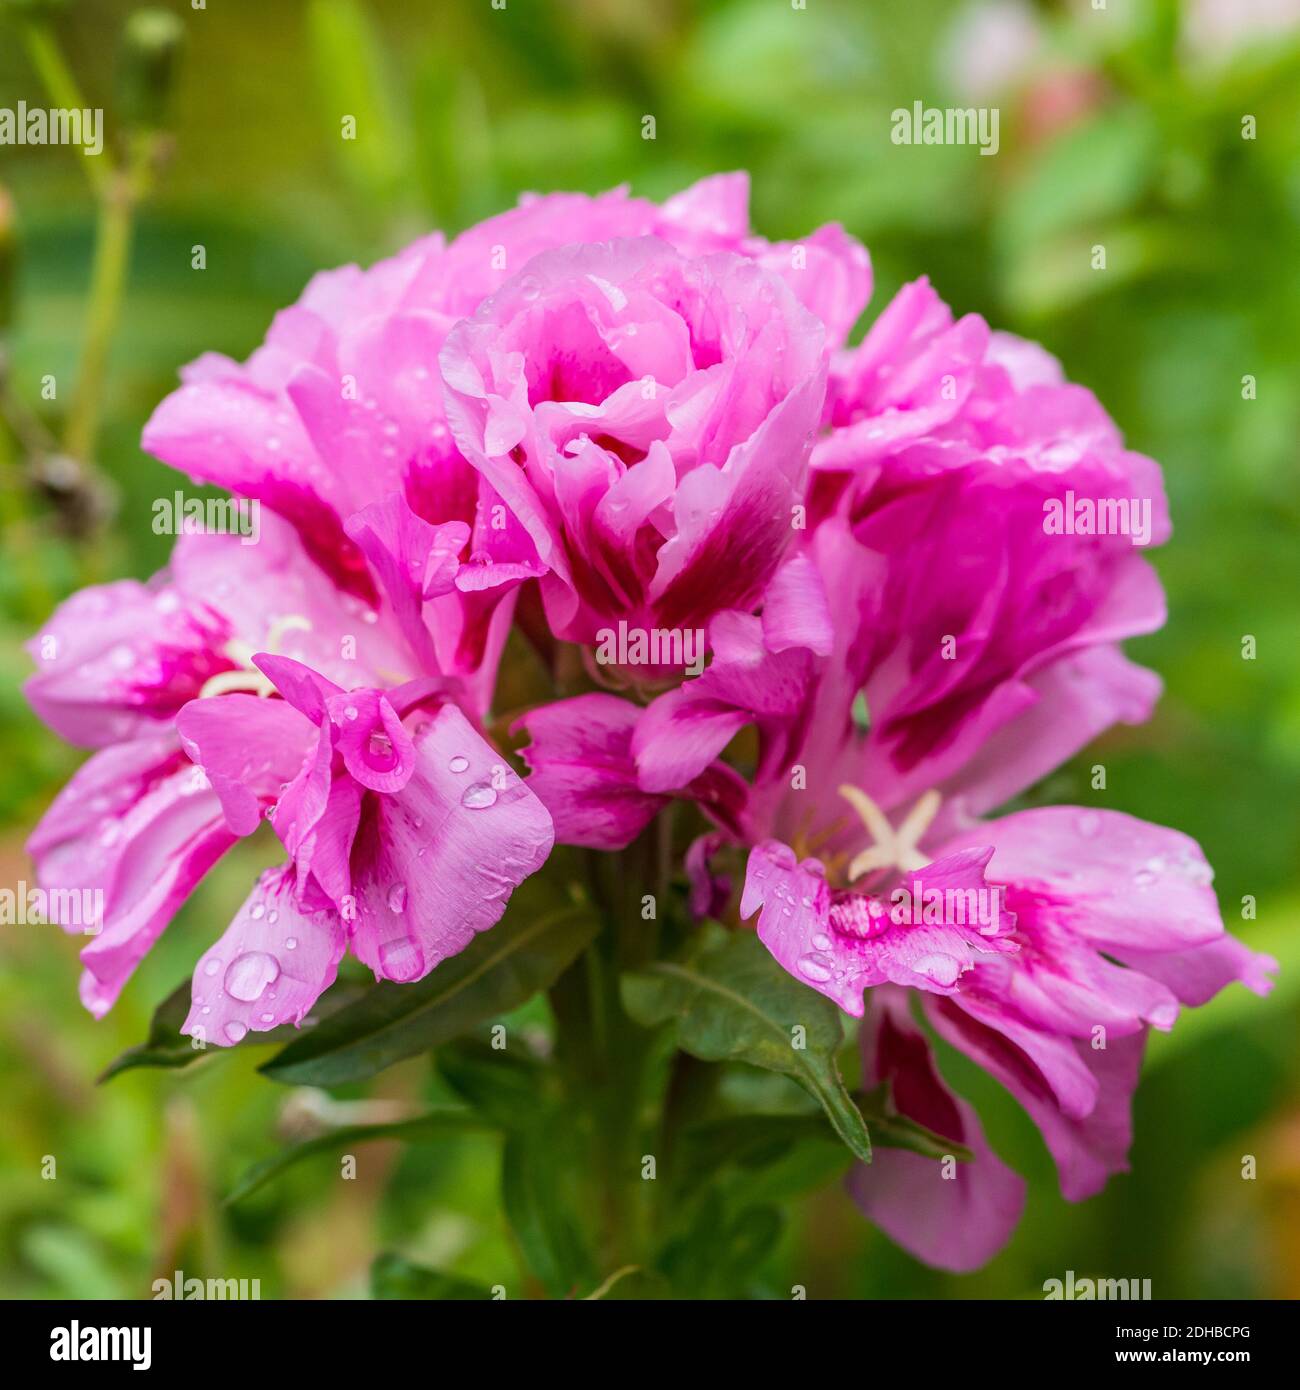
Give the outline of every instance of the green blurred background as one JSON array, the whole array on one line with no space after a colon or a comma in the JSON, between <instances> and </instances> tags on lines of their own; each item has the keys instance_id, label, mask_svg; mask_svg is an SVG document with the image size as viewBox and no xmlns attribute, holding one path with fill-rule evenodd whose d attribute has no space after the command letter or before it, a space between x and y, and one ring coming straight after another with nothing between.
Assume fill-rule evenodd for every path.
<instances>
[{"instance_id":1,"label":"green blurred background","mask_svg":"<svg viewBox=\"0 0 1300 1390\"><path fill-rule=\"evenodd\" d=\"M1300 4L1238 0L951 4L938 0L656 0L509 0L505 11L484 0L222 0L169 6L184 37L167 107L121 56L129 3L67 0L50 24L110 139L128 137L148 171L107 370L94 476L46 456L45 431L58 434L84 342L97 206L79 151L0 148L0 307L12 430L1 425L0 884L30 877L23 838L78 759L32 719L17 688L30 666L20 647L57 600L86 579L148 574L165 562L168 539L150 532L150 503L177 480L138 449L141 426L184 362L208 348L244 357L315 269L385 255L434 225L453 233L532 189L597 191L622 182L655 199L719 169L751 171L755 228L776 239L837 219L870 246L877 278L871 316L902 281L926 273L955 308L1041 340L1108 405L1133 445L1164 463L1176 534L1155 560L1170 595L1168 628L1129 649L1166 679L1166 695L1150 725L1113 734L1035 791L1030 799L1092 801L1186 829L1206 848L1229 927L1283 961L1282 981L1265 1002L1234 989L1153 1043L1137 1105L1133 1171L1086 1205L1065 1205L1038 1135L1011 1101L964 1060L945 1053L947 1073L979 1103L996 1148L1031 1180L1027 1214L1011 1246L980 1274L953 1278L915 1264L864 1223L837 1187L789 1206L781 1243L735 1294L825 1297L1038 1297L1049 1276L1150 1277L1157 1297L1300 1295L1300 620ZM255 1075L257 1052L210 1059L186 1073L135 1071L96 1087L103 1065L146 1033L150 1011L187 973L274 850L259 842L219 866L149 958L109 1019L96 1025L76 1003L77 942L48 927L0 926L0 1296L144 1297L159 1273L261 1278L263 1296L365 1296L368 1264L381 1249L517 1291L517 1261L497 1208L497 1142L477 1137L363 1150L358 1180L341 1183L332 1157L306 1162L232 1209L220 1198L246 1166L343 1115L393 1113L436 1092L422 1061L399 1066L366 1092L296 1095ZM890 111L914 103L998 106L1002 150L891 145ZM0 106L50 104L16 22L37 0L0 0ZM1107 765L1107 790L1089 789L1092 763ZM357 116L358 139L340 139L342 115ZM57 401L40 400L47 373L60 383Z\"/></svg>"}]
</instances>

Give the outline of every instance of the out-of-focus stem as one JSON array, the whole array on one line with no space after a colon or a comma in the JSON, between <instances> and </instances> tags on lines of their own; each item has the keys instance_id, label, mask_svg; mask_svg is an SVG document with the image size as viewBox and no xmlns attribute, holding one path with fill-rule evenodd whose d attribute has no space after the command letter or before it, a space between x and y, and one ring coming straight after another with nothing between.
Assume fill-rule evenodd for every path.
<instances>
[{"instance_id":1,"label":"out-of-focus stem","mask_svg":"<svg viewBox=\"0 0 1300 1390\"><path fill-rule=\"evenodd\" d=\"M108 355L124 290L129 260L134 202L133 180L128 176L115 173L102 191L82 353L65 435L65 448L76 459L90 464L97 439L105 386Z\"/></svg>"},{"instance_id":2,"label":"out-of-focus stem","mask_svg":"<svg viewBox=\"0 0 1300 1390\"><path fill-rule=\"evenodd\" d=\"M79 110L87 108L80 89L64 57L54 32L43 19L29 19L22 27L29 60L56 107ZM80 160L92 184L101 192L114 174L114 164L111 152L106 148L97 156Z\"/></svg>"}]
</instances>

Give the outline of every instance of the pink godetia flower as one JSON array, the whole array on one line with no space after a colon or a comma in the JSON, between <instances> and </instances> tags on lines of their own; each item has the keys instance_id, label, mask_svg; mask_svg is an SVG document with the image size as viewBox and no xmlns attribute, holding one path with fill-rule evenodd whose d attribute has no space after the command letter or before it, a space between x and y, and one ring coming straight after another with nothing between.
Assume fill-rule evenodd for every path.
<instances>
[{"instance_id":1,"label":"pink godetia flower","mask_svg":"<svg viewBox=\"0 0 1300 1390\"><path fill-rule=\"evenodd\" d=\"M559 638L588 645L619 621L644 631L701 630L721 611L749 608L759 599L794 539L796 509L802 505L808 456L823 404L825 329L778 276L733 253L689 259L655 238L570 247L540 256L450 333L441 357L448 411L457 442L530 536L547 571L540 582L550 628Z\"/></svg>"},{"instance_id":2,"label":"pink godetia flower","mask_svg":"<svg viewBox=\"0 0 1300 1390\"><path fill-rule=\"evenodd\" d=\"M836 226L824 227L796 244L769 244L748 230L748 176L732 173L704 180L660 206L618 190L594 198L570 193L528 197L515 209L467 230L449 244L432 234L366 271L350 266L316 275L295 305L277 315L264 344L243 364L209 353L185 369L182 386L160 405L144 430L144 448L188 475L257 501L295 526L309 555L340 588L373 604L377 580L352 521L364 508L396 496L398 509L435 528L454 521L467 527L466 555L445 581L467 601L434 596L445 632L439 668L464 679L492 663L492 647L504 638L518 585L549 568L536 549L542 528L527 529L484 472L470 465L448 427L439 359L450 329L538 256L566 245L656 236L688 258L724 252L764 268L758 279L782 284L803 303L806 334L826 331L828 346L841 344L870 293L870 265L864 249ZM659 451L654 464L634 470L645 486L628 484L609 500L600 522L645 546L644 506L663 516ZM716 440L696 440L705 449L720 442L754 406L743 391L720 391L724 368L700 384L707 388L673 413L706 416L729 399L734 419L715 419ZM682 356L680 337L665 332L668 306L645 329L640 355L629 338L623 353L664 369ZM664 410L622 405L613 410L612 435L655 436L654 417ZM573 346L573 361L591 381L609 371L609 352L594 350L598 336L591 326ZM572 478L563 498L583 510L592 507L589 452L563 465ZM555 341L582 325L571 320L549 324ZM636 569L645 561L639 553L619 558ZM686 540L676 548L679 562L689 558ZM486 698L470 688L480 709Z\"/></svg>"},{"instance_id":3,"label":"pink godetia flower","mask_svg":"<svg viewBox=\"0 0 1300 1390\"><path fill-rule=\"evenodd\" d=\"M639 789L660 796L684 788L746 726L759 730L759 755L750 770L750 823L754 834L794 835L802 803L787 795L796 775L808 786L862 784L890 814L901 812L929 787L941 791L946 820L988 812L1035 782L1115 723L1146 719L1159 692L1159 679L1122 655L1122 640L1160 627L1165 611L1161 587L1142 551L1168 535L1167 511L1158 466L1123 447L1118 431L1089 391L1064 382L1059 366L1041 348L989 330L975 315L957 321L923 281L900 291L857 348L838 353L808 489L808 524L753 602L714 614L707 623L711 664L702 675L658 696L641 715L627 714ZM567 740L566 763L579 763L581 732ZM538 766L549 758L541 736L529 755ZM588 805L598 799L599 777L585 787Z\"/></svg>"},{"instance_id":4,"label":"pink godetia flower","mask_svg":"<svg viewBox=\"0 0 1300 1390\"><path fill-rule=\"evenodd\" d=\"M809 543L823 574L836 576L836 605L851 608L836 657L840 675L823 684L816 723L831 758L846 729L845 692L859 693L871 728L849 780L867 787L886 809L900 808L931 786L964 798L969 813L988 811L1040 778L1114 722L1145 720L1160 689L1156 677L1126 661L1118 643L1158 628L1166 616L1162 589L1143 552L1170 534L1159 466L1124 447L1119 432L1089 390L1066 382L1056 361L1033 344L991 331L977 315L956 319L923 280L903 288L878 318L859 347L838 354L828 391L827 430L814 453L813 511L829 524L812 528Z\"/></svg>"},{"instance_id":5,"label":"pink godetia flower","mask_svg":"<svg viewBox=\"0 0 1300 1390\"><path fill-rule=\"evenodd\" d=\"M455 678L425 676L416 637L436 638L401 605L406 584L381 563L376 569L400 600L371 607L335 588L308 558L292 528L272 517L254 548L230 536L185 536L178 542L168 574L147 585L86 590L63 605L31 645L40 668L27 687L33 706L69 739L99 748L54 802L29 843L44 888L98 889L104 893L103 929L83 949L82 1001L98 1016L108 1011L135 968L214 862L290 792L290 808L309 790L325 799L282 811L275 822L302 873L273 872L269 891L280 897L291 885L294 906L244 909L267 945L303 902L319 914L312 930L284 931L284 982L255 1011L243 1008L248 976L235 971L223 1006L204 1018L206 1037L220 1045L240 1030L270 1027L261 1016L299 1019L302 1000L334 978L316 949L293 958L297 943L353 941L356 954L384 978L416 978L499 917L509 891L549 850L551 831L547 812L516 781L449 694L472 704ZM346 714L335 759L307 717L281 695L259 664L279 673L302 666L321 690L363 692L343 705L376 714L394 746L421 754L387 804L370 811L357 794L358 826L347 820L348 787L368 785L343 774L356 743ZM411 912L375 917L373 886L347 904L319 896L322 880L343 897L344 869L354 856L370 874L392 873L390 888L434 868L450 896L433 908L420 884L410 888ZM403 532L404 553L425 555L417 586L440 567L438 537L422 523ZM501 813L458 822L472 808L459 801L485 774L497 777L490 793L472 793ZM429 828L418 847L400 835L407 804L422 805ZM370 836L375 826L391 828L397 864L376 853ZM386 534L384 505L369 510L364 545ZM498 880L489 885L464 867L462 847L475 864L497 865ZM428 769L453 741L460 745L443 760L476 774L467 781L446 767ZM385 691L396 689L412 702L399 720ZM332 913L342 928L321 925ZM435 816L435 793L447 803ZM336 768L342 791L331 793Z\"/></svg>"},{"instance_id":6,"label":"pink godetia flower","mask_svg":"<svg viewBox=\"0 0 1300 1390\"><path fill-rule=\"evenodd\" d=\"M476 731L437 680L419 679L385 692L367 686L344 689L288 657L260 656L257 663L283 698L278 701L238 695L194 702L182 710L177 723L186 749L211 780L232 831L250 834L266 813L289 854L289 865L266 873L225 933L198 963L185 1032L233 1044L252 1031L298 1022L332 981L346 947L381 979L408 982L422 977L500 919L513 888L545 861L554 840L551 820L541 803ZM300 769L287 785L276 786L265 761L249 749L288 747Z\"/></svg>"},{"instance_id":7,"label":"pink godetia flower","mask_svg":"<svg viewBox=\"0 0 1300 1390\"><path fill-rule=\"evenodd\" d=\"M1115 812L1062 807L1020 812L976 825L923 849L937 807L925 798L906 821L894 828L862 792L849 792L871 831L872 842L828 881L828 866L776 842L761 843L750 854L741 915L758 914L758 935L786 970L863 1022L867 1084L890 1081L899 1111L973 1150L951 1184L937 1165L914 1154L886 1150L853 1174L849 1185L862 1210L903 1245L931 1263L958 1270L978 1267L1004 1244L1019 1217L1023 1184L989 1150L970 1107L950 1095L907 1008L910 986L936 1032L1006 1086L1036 1122L1058 1167L1063 1196L1078 1201L1098 1192L1110 1174L1125 1170L1131 1134L1131 1104L1147 1029L1171 1029L1182 1006L1202 1005L1233 980L1264 994L1277 964L1226 935L1200 848L1186 836Z\"/></svg>"},{"instance_id":8,"label":"pink godetia flower","mask_svg":"<svg viewBox=\"0 0 1300 1390\"><path fill-rule=\"evenodd\" d=\"M175 546L169 570L146 585L125 581L84 590L63 603L28 646L38 667L24 689L36 713L69 741L96 750L56 798L29 841L38 881L44 889L99 890L105 896L102 928L83 948L82 1000L99 1017L111 1007L128 978L209 868L235 841L212 787L186 756L175 728L175 717L187 702L222 691L272 689L251 663L256 651L287 652L342 680L352 671L403 672L409 658L391 620L336 592L308 560L290 527L270 517L256 546L243 547L233 535L184 535ZM298 771L285 749L264 749L283 781Z\"/></svg>"},{"instance_id":9,"label":"pink godetia flower","mask_svg":"<svg viewBox=\"0 0 1300 1390\"><path fill-rule=\"evenodd\" d=\"M656 236L690 258L724 253L755 262L825 326L828 346L840 346L871 289L867 253L838 227L824 227L797 244L770 244L749 232L745 174L706 179L660 206L616 190L596 198L566 194L524 198L518 208L470 229L449 245L435 234L365 271L352 266L316 275L297 304L277 316L262 346L243 364L209 353L183 372L184 385L160 405L145 430L145 448L198 481L216 483L270 511L258 545L240 550L220 537L184 537L175 549L171 577L143 587L130 581L87 591L64 604L32 647L39 668L27 691L37 712L63 737L99 750L57 799L31 840L43 886L100 887L106 893L105 928L84 950L83 999L99 1015L109 1008L132 971L206 871L235 839L212 785L188 762L173 723L190 700L245 691L267 698L274 686L251 662L255 652L298 658L341 689L390 689L422 676L456 683L456 703L475 727L485 715L519 586L545 570L527 531L457 448L446 422L438 358L450 328L537 255L576 242ZM251 746L253 797L298 777L298 749L291 741ZM738 779L722 774L704 781L726 824ZM430 965L441 947L420 945Z\"/></svg>"}]
</instances>

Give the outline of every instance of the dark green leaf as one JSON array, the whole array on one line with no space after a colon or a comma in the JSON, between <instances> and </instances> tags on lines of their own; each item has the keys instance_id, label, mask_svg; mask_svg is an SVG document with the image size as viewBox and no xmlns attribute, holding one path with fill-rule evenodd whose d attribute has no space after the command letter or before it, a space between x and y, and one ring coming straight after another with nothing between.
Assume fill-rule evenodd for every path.
<instances>
[{"instance_id":1,"label":"dark green leaf","mask_svg":"<svg viewBox=\"0 0 1300 1390\"><path fill-rule=\"evenodd\" d=\"M707 1061L736 1060L791 1076L820 1102L837 1134L860 1160L870 1162L870 1140L864 1120L846 1090L834 1057L844 1038L836 1006L785 973L752 933L738 934L689 963L658 962L623 979L623 1001L630 1015L647 1026L673 1021L681 1048Z\"/></svg>"},{"instance_id":2,"label":"dark green leaf","mask_svg":"<svg viewBox=\"0 0 1300 1390\"><path fill-rule=\"evenodd\" d=\"M227 1047L196 1047L193 1040L180 1032L190 1007L192 983L187 978L155 1009L146 1041L123 1051L97 1079L102 1083L126 1071L138 1068L180 1069L190 1066L206 1057L254 1047L286 1043L319 1024L320 1020L360 997L362 990L357 984L340 981L318 1000L304 1020L301 1029L288 1024L263 1032L249 1031L240 1043Z\"/></svg>"},{"instance_id":3,"label":"dark green leaf","mask_svg":"<svg viewBox=\"0 0 1300 1390\"><path fill-rule=\"evenodd\" d=\"M508 1135L505 1145L502 1172L502 1195L505 1212L531 1270L552 1295L563 1296L592 1281L593 1266L576 1212L577 1204L572 1177L578 1166L570 1142L572 1131L557 1114L555 1121Z\"/></svg>"},{"instance_id":4,"label":"dark green leaf","mask_svg":"<svg viewBox=\"0 0 1300 1390\"><path fill-rule=\"evenodd\" d=\"M493 1295L488 1287L475 1281L414 1264L394 1253L384 1253L377 1257L371 1268L371 1296L378 1300L490 1300Z\"/></svg>"},{"instance_id":5,"label":"dark green leaf","mask_svg":"<svg viewBox=\"0 0 1300 1390\"><path fill-rule=\"evenodd\" d=\"M521 1128L533 1122L544 1095L546 1071L537 1061L519 1050L498 1050L476 1039L461 1039L438 1049L436 1061L439 1074L463 1100L503 1129Z\"/></svg>"},{"instance_id":6,"label":"dark green leaf","mask_svg":"<svg viewBox=\"0 0 1300 1390\"><path fill-rule=\"evenodd\" d=\"M249 1169L224 1199L226 1206L240 1201L300 1161L319 1153L333 1153L350 1145L384 1139L419 1140L442 1135L491 1130L491 1126L471 1111L448 1107L403 1121L380 1124L344 1126L286 1148Z\"/></svg>"}]
</instances>

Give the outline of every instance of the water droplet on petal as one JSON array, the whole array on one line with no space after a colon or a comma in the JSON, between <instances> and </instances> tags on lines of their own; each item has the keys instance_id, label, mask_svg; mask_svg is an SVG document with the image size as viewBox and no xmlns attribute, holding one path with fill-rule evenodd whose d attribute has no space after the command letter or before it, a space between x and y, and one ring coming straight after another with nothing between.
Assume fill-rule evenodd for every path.
<instances>
[{"instance_id":1,"label":"water droplet on petal","mask_svg":"<svg viewBox=\"0 0 1300 1390\"><path fill-rule=\"evenodd\" d=\"M254 951L240 955L227 969L223 981L226 992L234 998L243 1002L252 1002L259 998L265 989L276 981L280 973L279 961L267 952Z\"/></svg>"},{"instance_id":2,"label":"water droplet on petal","mask_svg":"<svg viewBox=\"0 0 1300 1390\"><path fill-rule=\"evenodd\" d=\"M264 917L266 910L264 904L258 903L253 905L250 911L250 917L254 920L260 920Z\"/></svg>"},{"instance_id":3,"label":"water droplet on petal","mask_svg":"<svg viewBox=\"0 0 1300 1390\"><path fill-rule=\"evenodd\" d=\"M458 774L464 772L469 766L469 759L460 755L452 757L448 765L451 772Z\"/></svg>"},{"instance_id":4,"label":"water droplet on petal","mask_svg":"<svg viewBox=\"0 0 1300 1390\"><path fill-rule=\"evenodd\" d=\"M461 804L470 809L484 809L493 805L497 799L497 792L489 782L480 782L469 787L462 796Z\"/></svg>"},{"instance_id":5,"label":"water droplet on petal","mask_svg":"<svg viewBox=\"0 0 1300 1390\"><path fill-rule=\"evenodd\" d=\"M403 884L399 883L391 886L387 895L387 903L389 910L395 913L402 913L405 909L407 898L407 887Z\"/></svg>"},{"instance_id":6,"label":"water droplet on petal","mask_svg":"<svg viewBox=\"0 0 1300 1390\"><path fill-rule=\"evenodd\" d=\"M219 959L215 958L211 958L205 964L203 968L205 976L211 977L215 975L221 967L221 963Z\"/></svg>"},{"instance_id":7,"label":"water droplet on petal","mask_svg":"<svg viewBox=\"0 0 1300 1390\"><path fill-rule=\"evenodd\" d=\"M385 977L400 982L407 982L420 977L423 972L424 956L419 943L412 937L400 937L382 944L379 953L381 966Z\"/></svg>"},{"instance_id":8,"label":"water droplet on petal","mask_svg":"<svg viewBox=\"0 0 1300 1390\"><path fill-rule=\"evenodd\" d=\"M819 953L808 953L799 958L797 964L801 973L810 980L819 983L828 982L832 977L832 963L829 958Z\"/></svg>"},{"instance_id":9,"label":"water droplet on petal","mask_svg":"<svg viewBox=\"0 0 1300 1390\"><path fill-rule=\"evenodd\" d=\"M819 933L812 937L812 943L817 951L826 951L831 949L832 943L827 935Z\"/></svg>"},{"instance_id":10,"label":"water droplet on petal","mask_svg":"<svg viewBox=\"0 0 1300 1390\"><path fill-rule=\"evenodd\" d=\"M298 943L297 938L290 936L285 943L286 949L293 950L297 948Z\"/></svg>"},{"instance_id":11,"label":"water droplet on petal","mask_svg":"<svg viewBox=\"0 0 1300 1390\"><path fill-rule=\"evenodd\" d=\"M233 1021L226 1024L223 1031L225 1036L230 1043L237 1044L246 1036L248 1030L244 1023Z\"/></svg>"},{"instance_id":12,"label":"water droplet on petal","mask_svg":"<svg viewBox=\"0 0 1300 1390\"><path fill-rule=\"evenodd\" d=\"M1080 835L1087 838L1095 837L1100 827L1101 817L1096 811L1087 811L1079 816L1076 823L1076 827Z\"/></svg>"},{"instance_id":13,"label":"water droplet on petal","mask_svg":"<svg viewBox=\"0 0 1300 1390\"><path fill-rule=\"evenodd\" d=\"M924 976L943 986L948 986L954 983L961 972L960 962L955 958L944 953L933 953L920 957L913 966L915 972Z\"/></svg>"}]
</instances>

